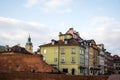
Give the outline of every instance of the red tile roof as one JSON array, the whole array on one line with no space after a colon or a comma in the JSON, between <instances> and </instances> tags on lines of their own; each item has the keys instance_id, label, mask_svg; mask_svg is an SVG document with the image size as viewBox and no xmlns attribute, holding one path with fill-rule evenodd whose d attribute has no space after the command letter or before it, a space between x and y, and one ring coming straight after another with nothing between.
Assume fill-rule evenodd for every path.
<instances>
[{"instance_id":1,"label":"red tile roof","mask_svg":"<svg viewBox=\"0 0 120 80\"><path fill-rule=\"evenodd\" d=\"M11 47L6 51L0 52L0 53L4 53L9 52L7 53L12 52L18 52L24 54L34 54L29 52L25 49L25 48L18 45L16 45Z\"/></svg>"},{"instance_id":2,"label":"red tile roof","mask_svg":"<svg viewBox=\"0 0 120 80\"><path fill-rule=\"evenodd\" d=\"M67 39L67 44L65 44L65 42L61 40L55 41L54 39L55 43L56 44L52 45L52 43L44 44L45 45L41 45L38 47L48 46L59 46L57 45L66 46L74 46L75 45L83 47L85 46L81 45L81 44L77 39L71 38L73 39Z\"/></svg>"}]
</instances>

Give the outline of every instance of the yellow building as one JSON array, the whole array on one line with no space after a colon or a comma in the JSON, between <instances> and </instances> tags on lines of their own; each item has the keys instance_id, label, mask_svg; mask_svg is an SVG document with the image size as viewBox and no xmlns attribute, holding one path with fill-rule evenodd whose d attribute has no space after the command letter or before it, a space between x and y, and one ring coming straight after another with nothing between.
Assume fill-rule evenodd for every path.
<instances>
[{"instance_id":1,"label":"yellow building","mask_svg":"<svg viewBox=\"0 0 120 80\"><path fill-rule=\"evenodd\" d=\"M64 34L63 35L60 31L59 36L59 40L55 41L57 40L51 40L51 42L47 44L41 45L40 48L40 54L44 55L43 56L43 60L47 62L47 63L52 65L53 66L57 68L61 71L65 73L71 74L74 75L84 75L84 68L85 70L84 63L84 57L85 49L82 43L81 42L82 38L79 36L78 32L77 32L73 30L75 29L71 28Z\"/></svg>"}]
</instances>

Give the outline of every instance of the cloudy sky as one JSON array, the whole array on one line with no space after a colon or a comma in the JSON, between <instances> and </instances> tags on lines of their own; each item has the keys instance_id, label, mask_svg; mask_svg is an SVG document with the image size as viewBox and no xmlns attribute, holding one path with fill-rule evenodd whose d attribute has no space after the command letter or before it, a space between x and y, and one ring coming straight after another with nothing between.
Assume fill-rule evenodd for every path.
<instances>
[{"instance_id":1,"label":"cloudy sky","mask_svg":"<svg viewBox=\"0 0 120 80\"><path fill-rule=\"evenodd\" d=\"M24 46L26 42L29 35L30 33L33 42L34 50L36 50L39 45L50 42L52 38L53 39L58 39L58 33L60 32L64 33L71 27L72 27L77 31L79 32L81 37L85 39L93 39L95 40L97 44L103 43L104 44L106 49L114 55L114 54L118 54L119 56L120 50L120 46L119 42L120 38L120 0L0 0L0 45L8 45L12 46L17 44L21 44L21 46Z\"/></svg>"}]
</instances>

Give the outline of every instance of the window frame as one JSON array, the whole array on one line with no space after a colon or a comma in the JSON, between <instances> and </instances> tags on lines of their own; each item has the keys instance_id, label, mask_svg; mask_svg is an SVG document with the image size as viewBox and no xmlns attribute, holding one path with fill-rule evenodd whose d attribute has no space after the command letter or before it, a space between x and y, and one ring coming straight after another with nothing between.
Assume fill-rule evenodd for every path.
<instances>
[{"instance_id":1,"label":"window frame","mask_svg":"<svg viewBox=\"0 0 120 80\"><path fill-rule=\"evenodd\" d=\"M71 62L74 63L76 62L75 57L71 57Z\"/></svg>"},{"instance_id":2,"label":"window frame","mask_svg":"<svg viewBox=\"0 0 120 80\"><path fill-rule=\"evenodd\" d=\"M43 53L46 54L47 50L45 49L44 48Z\"/></svg>"},{"instance_id":3,"label":"window frame","mask_svg":"<svg viewBox=\"0 0 120 80\"><path fill-rule=\"evenodd\" d=\"M72 48L71 51L72 54L75 54L76 50L75 48Z\"/></svg>"},{"instance_id":4,"label":"window frame","mask_svg":"<svg viewBox=\"0 0 120 80\"><path fill-rule=\"evenodd\" d=\"M57 62L59 60L56 58L54 58L54 62Z\"/></svg>"},{"instance_id":5,"label":"window frame","mask_svg":"<svg viewBox=\"0 0 120 80\"><path fill-rule=\"evenodd\" d=\"M63 48L60 49L61 53L61 54L65 54L65 49Z\"/></svg>"},{"instance_id":6,"label":"window frame","mask_svg":"<svg viewBox=\"0 0 120 80\"><path fill-rule=\"evenodd\" d=\"M61 62L64 63L65 63L65 57L61 57Z\"/></svg>"}]
</instances>

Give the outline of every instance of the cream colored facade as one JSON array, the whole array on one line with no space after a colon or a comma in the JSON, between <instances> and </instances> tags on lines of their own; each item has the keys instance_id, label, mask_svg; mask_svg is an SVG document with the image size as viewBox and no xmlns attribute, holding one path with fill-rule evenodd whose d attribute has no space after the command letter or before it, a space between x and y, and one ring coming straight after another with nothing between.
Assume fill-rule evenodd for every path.
<instances>
[{"instance_id":1,"label":"cream colored facade","mask_svg":"<svg viewBox=\"0 0 120 80\"><path fill-rule=\"evenodd\" d=\"M100 72L99 54L100 50L95 41L93 40L84 40L80 37L78 32L77 32L72 28L70 28L65 34L59 33L59 40L57 41L55 40L51 40L51 43L50 43L43 45L40 46L40 52L43 56L44 57L43 59L48 63L54 66L60 70L60 71L65 72L70 74L81 75L98 75Z\"/></svg>"},{"instance_id":2,"label":"cream colored facade","mask_svg":"<svg viewBox=\"0 0 120 80\"><path fill-rule=\"evenodd\" d=\"M43 60L47 62L47 63L52 65L53 66L57 68L61 71L67 73L75 75L84 75L84 68L83 70L84 66L84 51L85 49L79 46L70 46L64 45L58 46L52 45L54 46L45 46L41 47L43 46L39 47L42 49L40 51L43 56Z\"/></svg>"},{"instance_id":3,"label":"cream colored facade","mask_svg":"<svg viewBox=\"0 0 120 80\"><path fill-rule=\"evenodd\" d=\"M65 73L71 74L74 75L84 75L84 69L85 71L84 63L85 65L84 61L85 63L84 59L85 47L79 42L81 39L77 32L74 31L73 28L70 28L67 32L66 34L62 34L60 31L59 35L59 39L58 41L54 40L50 41L52 42L44 45L41 45L40 48L40 54L44 55L43 56L43 60L47 62L47 63L52 65L53 66L57 68L61 71Z\"/></svg>"}]
</instances>

